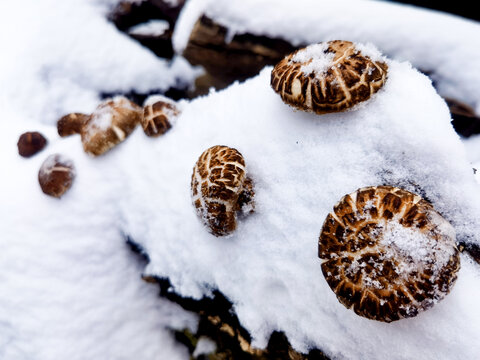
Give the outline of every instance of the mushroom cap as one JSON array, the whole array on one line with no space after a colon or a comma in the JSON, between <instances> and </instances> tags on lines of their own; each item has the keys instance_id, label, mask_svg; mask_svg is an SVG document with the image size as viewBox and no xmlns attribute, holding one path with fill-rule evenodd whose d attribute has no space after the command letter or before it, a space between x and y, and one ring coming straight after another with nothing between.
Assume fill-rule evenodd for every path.
<instances>
[{"instance_id":1,"label":"mushroom cap","mask_svg":"<svg viewBox=\"0 0 480 360\"><path fill-rule=\"evenodd\" d=\"M143 116L141 122L144 131L147 136L154 137L162 135L168 131L172 127L174 119L180 114L180 111L176 105L175 102L165 97L152 103L146 103L143 110Z\"/></svg>"},{"instance_id":2,"label":"mushroom cap","mask_svg":"<svg viewBox=\"0 0 480 360\"><path fill-rule=\"evenodd\" d=\"M369 46L357 45L348 41L335 40L312 45L298 50L287 56L276 65L271 74L271 85L275 92L279 93L284 102L298 109L322 114L347 110L357 104L368 99L384 85L386 79L388 67L383 58L377 50Z\"/></svg>"},{"instance_id":3,"label":"mushroom cap","mask_svg":"<svg viewBox=\"0 0 480 360\"><path fill-rule=\"evenodd\" d=\"M191 183L192 202L196 209L198 215L208 227L211 233L217 236L221 236L229 234L237 228L236 213L243 208L249 210L253 209L253 199L254 193L251 179L247 177L245 162L243 156L236 149L225 146L217 145L204 151L194 166Z\"/></svg>"},{"instance_id":4,"label":"mushroom cap","mask_svg":"<svg viewBox=\"0 0 480 360\"><path fill-rule=\"evenodd\" d=\"M75 177L75 170L72 161L59 154L53 154L46 159L41 166L38 175L39 183L43 192L48 195L59 198L70 188Z\"/></svg>"},{"instance_id":5,"label":"mushroom cap","mask_svg":"<svg viewBox=\"0 0 480 360\"><path fill-rule=\"evenodd\" d=\"M131 134L141 119L142 108L121 95L111 99L107 99L98 106L81 129L81 136L84 149L86 153L97 156L102 154L109 150L119 143L125 140L127 136Z\"/></svg>"},{"instance_id":6,"label":"mushroom cap","mask_svg":"<svg viewBox=\"0 0 480 360\"><path fill-rule=\"evenodd\" d=\"M85 114L79 113L71 113L64 116L57 121L57 131L60 137L64 137L69 136L75 134L80 134L81 130L85 123L89 120L90 116Z\"/></svg>"},{"instance_id":7,"label":"mushroom cap","mask_svg":"<svg viewBox=\"0 0 480 360\"><path fill-rule=\"evenodd\" d=\"M17 143L18 150L19 154L23 157L30 157L34 155L40 151L46 146L47 142L46 138L42 134L38 132L28 132L21 134Z\"/></svg>"},{"instance_id":8,"label":"mushroom cap","mask_svg":"<svg viewBox=\"0 0 480 360\"><path fill-rule=\"evenodd\" d=\"M430 204L417 195L399 188L386 186L360 188L355 192L344 196L325 220L319 239L319 256L322 260L322 271L328 284L335 293L339 301L348 308L353 308L356 314L372 319L387 322L415 316L421 311L429 308L448 294L456 279L456 274L460 267L459 252L456 245L454 228Z\"/></svg>"}]
</instances>

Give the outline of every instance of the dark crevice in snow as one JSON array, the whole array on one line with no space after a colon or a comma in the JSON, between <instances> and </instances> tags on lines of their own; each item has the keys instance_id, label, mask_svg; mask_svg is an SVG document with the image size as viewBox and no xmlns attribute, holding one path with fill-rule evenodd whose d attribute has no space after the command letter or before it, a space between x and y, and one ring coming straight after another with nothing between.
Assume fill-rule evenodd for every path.
<instances>
[{"instance_id":1,"label":"dark crevice in snow","mask_svg":"<svg viewBox=\"0 0 480 360\"><path fill-rule=\"evenodd\" d=\"M163 95L174 100L178 100L186 98L190 98L188 85L182 84L177 87L173 87L166 90L157 89L153 89L147 92L140 92L133 89L127 92L118 91L112 92L102 92L98 95L102 100L120 95L122 95L126 97L130 100L137 104L142 105L146 98L152 95Z\"/></svg>"},{"instance_id":2,"label":"dark crevice in snow","mask_svg":"<svg viewBox=\"0 0 480 360\"><path fill-rule=\"evenodd\" d=\"M263 360L326 360L330 359L319 349L311 349L308 354L299 353L293 349L286 335L280 331L274 331L271 335L266 348L262 350L251 346L252 339L247 330L241 325L232 303L220 290L214 289L209 297L204 297L199 300L182 296L175 292L168 278L163 278L151 276L142 276L146 282L157 284L160 290L159 296L181 306L184 310L192 312L199 316L199 323L195 335L188 329L174 331L175 340L187 347L193 359L198 360L202 359ZM206 337L215 342L216 349L214 354L193 356L199 339ZM142 261L149 262L149 258L142 246L134 241L131 237L126 236L126 242L133 252L141 257Z\"/></svg>"},{"instance_id":3,"label":"dark crevice in snow","mask_svg":"<svg viewBox=\"0 0 480 360\"><path fill-rule=\"evenodd\" d=\"M477 9L477 3L468 0L464 0L452 2L443 2L431 0L393 0L396 2L404 3L422 7L434 10L437 10L454 14L467 18L475 20L480 20L480 15Z\"/></svg>"},{"instance_id":4,"label":"dark crevice in snow","mask_svg":"<svg viewBox=\"0 0 480 360\"><path fill-rule=\"evenodd\" d=\"M142 246L135 242L127 235L125 235L126 243L132 252L133 252L138 255L141 260L146 263L150 262L150 259L148 255Z\"/></svg>"},{"instance_id":5,"label":"dark crevice in snow","mask_svg":"<svg viewBox=\"0 0 480 360\"><path fill-rule=\"evenodd\" d=\"M473 135L480 134L480 117L478 117L473 109L467 105L453 99L446 99L447 104L449 107L452 118L452 124L458 134L464 137L469 137Z\"/></svg>"},{"instance_id":6,"label":"dark crevice in snow","mask_svg":"<svg viewBox=\"0 0 480 360\"><path fill-rule=\"evenodd\" d=\"M174 52L172 44L172 35L174 26L185 1L182 0L174 2L161 0L147 0L149 1L135 2L122 1L111 10L107 17L118 29L139 42L158 56L162 58L170 59L174 56ZM161 34L151 33L138 34L128 31L137 25L146 23L152 20L165 20L170 26L168 30Z\"/></svg>"},{"instance_id":7,"label":"dark crevice in snow","mask_svg":"<svg viewBox=\"0 0 480 360\"><path fill-rule=\"evenodd\" d=\"M120 30L124 31L131 27L152 19L160 19L168 21L172 25L174 25L184 4L184 1L177 1L175 6L171 1L157 0L147 0L149 1L136 2L122 1L115 6L108 15L108 19Z\"/></svg>"},{"instance_id":8,"label":"dark crevice in snow","mask_svg":"<svg viewBox=\"0 0 480 360\"><path fill-rule=\"evenodd\" d=\"M459 243L459 247L460 251L463 251L467 253L479 264L480 264L480 246L477 244L472 242L466 241L462 241Z\"/></svg>"}]
</instances>

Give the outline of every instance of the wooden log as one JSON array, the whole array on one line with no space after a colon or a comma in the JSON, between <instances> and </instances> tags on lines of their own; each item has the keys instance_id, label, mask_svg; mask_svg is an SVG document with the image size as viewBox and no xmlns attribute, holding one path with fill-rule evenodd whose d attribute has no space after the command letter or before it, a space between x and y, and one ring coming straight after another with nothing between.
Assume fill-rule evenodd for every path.
<instances>
[{"instance_id":1,"label":"wooden log","mask_svg":"<svg viewBox=\"0 0 480 360\"><path fill-rule=\"evenodd\" d=\"M170 1L162 0L148 0L137 3L135 2L122 1L112 10L108 16L109 20L113 22L118 29L126 33L144 46L148 48L158 56L164 58L171 59L174 54L172 43L172 33L179 14L185 3L185 0ZM129 30L134 26L148 22L152 20L163 20L169 23L169 29L160 34L136 33Z\"/></svg>"},{"instance_id":2,"label":"wooden log","mask_svg":"<svg viewBox=\"0 0 480 360\"><path fill-rule=\"evenodd\" d=\"M227 38L228 32L227 28L216 23L206 16L202 16L196 23L190 37L187 45L184 51L183 55L192 65L202 65L211 76L219 78L221 82L226 82L230 83L236 80L244 80L257 74L264 66L276 64L279 61L287 54L297 49L286 40L264 36L253 35L248 33L234 36L231 41Z\"/></svg>"},{"instance_id":3,"label":"wooden log","mask_svg":"<svg viewBox=\"0 0 480 360\"><path fill-rule=\"evenodd\" d=\"M172 29L179 15L179 14L185 3L185 0L178 0L174 2L162 0L147 0L139 2L122 1L117 4L108 15L108 19L113 22L118 29L124 31L133 26L154 19L162 19L168 21Z\"/></svg>"},{"instance_id":4,"label":"wooden log","mask_svg":"<svg viewBox=\"0 0 480 360\"><path fill-rule=\"evenodd\" d=\"M265 65L274 65L286 55L297 49L306 45L296 47L284 39L270 37L248 33L236 35L229 41L228 37L229 29L204 15L196 22L183 55L191 64L204 66L208 75L198 80L198 89L194 95L203 95L210 86L220 90L237 80L244 80L257 74ZM452 123L457 133L465 137L480 133L480 116L476 114L473 109L456 99L446 99L453 119ZM429 72L423 72L428 76Z\"/></svg>"},{"instance_id":5,"label":"wooden log","mask_svg":"<svg viewBox=\"0 0 480 360\"><path fill-rule=\"evenodd\" d=\"M465 137L469 137L476 134L480 134L480 118L471 107L455 99L447 98L446 101L451 113L452 117L452 123L457 133Z\"/></svg>"}]
</instances>

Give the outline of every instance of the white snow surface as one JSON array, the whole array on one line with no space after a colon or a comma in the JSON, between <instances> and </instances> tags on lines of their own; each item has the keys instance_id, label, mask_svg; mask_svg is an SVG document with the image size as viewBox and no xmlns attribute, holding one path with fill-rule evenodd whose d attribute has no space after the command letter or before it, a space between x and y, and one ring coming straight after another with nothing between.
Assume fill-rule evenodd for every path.
<instances>
[{"instance_id":1,"label":"white snow surface","mask_svg":"<svg viewBox=\"0 0 480 360\"><path fill-rule=\"evenodd\" d=\"M179 58L172 65L160 60L108 23L97 2L77 0L28 0L24 1L0 1L0 161L3 167L0 188L0 360L113 359L188 359L186 348L175 341L169 329L197 328L197 317L158 296L158 288L139 279L144 266L127 246L116 215L116 200L121 192L112 170L101 160L93 163L83 152L79 137L60 139L53 125L60 116L75 111L90 113L99 103L99 92L165 89L176 83L176 78L189 82L194 70ZM55 199L43 194L38 183L38 172L44 160L55 152L73 160L77 173L67 198ZM16 143L20 134L31 129L41 131L49 141L46 148L36 156L26 160L18 155Z\"/></svg>"},{"instance_id":2,"label":"white snow surface","mask_svg":"<svg viewBox=\"0 0 480 360\"><path fill-rule=\"evenodd\" d=\"M157 286L147 284L140 279L144 263L139 261L127 246L116 216L119 195L122 191L115 179L116 171L109 168L108 161L93 161L82 152L79 136L66 139L59 138L54 127L23 122L15 112L2 108L2 117L9 115L9 121L0 121L0 160L5 170L1 179L0 204L0 341L0 356L1 360L112 359L188 359L188 351L176 342L168 329L196 328L197 318L176 305L159 297ZM73 160L77 173L72 187L61 200L43 195L37 180L38 170L49 154L59 153ZM28 129L40 130L50 141L44 150L30 159L21 158L17 153L16 144L19 134Z\"/></svg>"},{"instance_id":3,"label":"white snow surface","mask_svg":"<svg viewBox=\"0 0 480 360\"><path fill-rule=\"evenodd\" d=\"M433 308L412 319L386 324L360 318L338 302L323 277L317 255L318 237L325 217L342 196L364 186L384 184L399 186L427 197L435 207L455 228L458 240L476 241L480 227L480 191L462 144L451 125L447 106L434 90L429 80L406 63L389 62L389 76L385 86L369 101L349 112L320 116L293 110L282 102L269 86L271 68L267 68L255 79L183 105L183 110L174 128L161 138L150 141L137 131L122 146L122 163L118 165L125 183L121 214L125 231L144 246L152 261L145 270L149 275L168 276L180 294L199 298L217 287L232 301L243 325L252 333L255 346L265 346L272 330L284 330L295 348L303 351L318 345L329 355L340 358L370 358L474 359L480 350L480 344L476 341L480 328L480 312L474 299L480 295L480 268L462 254L462 268L452 292ZM204 228L191 203L190 182L193 167L199 155L207 148L219 144L234 147L243 154L250 176L255 180L256 213L241 220L237 231L227 238L216 238Z\"/></svg>"},{"instance_id":4,"label":"white snow surface","mask_svg":"<svg viewBox=\"0 0 480 360\"><path fill-rule=\"evenodd\" d=\"M171 62L158 58L149 50L141 46L138 42L119 32L114 25L106 20L107 7L98 0L25 0L17 1L0 2L0 41L2 52L0 79L0 103L7 102L23 114L22 119L47 124L55 124L59 117L71 112L91 113L97 105L100 93L127 92L134 89L138 92L147 92L151 90L164 91L180 82L187 85L192 84L199 71L191 67L183 58L177 57Z\"/></svg>"},{"instance_id":5,"label":"white snow surface","mask_svg":"<svg viewBox=\"0 0 480 360\"><path fill-rule=\"evenodd\" d=\"M363 0L300 0L293 2L289 0L188 0L176 25L173 40L175 49L180 54L185 47L194 25L201 14L205 14L229 29L228 39L232 39L235 34L247 33L282 38L295 45L310 44L331 40L346 40L365 43L371 42L379 48L381 52L399 60L408 60L417 68L429 73L436 83L439 91L442 96L460 99L473 107L480 113L480 70L478 66L480 62L480 23L448 14L385 1Z\"/></svg>"}]
</instances>

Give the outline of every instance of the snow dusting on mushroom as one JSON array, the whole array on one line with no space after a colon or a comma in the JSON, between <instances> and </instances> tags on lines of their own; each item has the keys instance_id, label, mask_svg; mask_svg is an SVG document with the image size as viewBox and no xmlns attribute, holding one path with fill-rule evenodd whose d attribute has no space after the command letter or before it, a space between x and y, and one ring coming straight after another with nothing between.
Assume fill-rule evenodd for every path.
<instances>
[{"instance_id":1,"label":"snow dusting on mushroom","mask_svg":"<svg viewBox=\"0 0 480 360\"><path fill-rule=\"evenodd\" d=\"M351 194L344 196L325 220L319 241L319 256L322 260L322 271L329 285L341 303L354 310L357 314L371 319L388 322L415 316L421 311L431 307L448 293L455 282L460 265L459 251L456 246L456 240L454 228L424 200L419 196L402 189L388 186L362 188Z\"/></svg>"}]
</instances>

